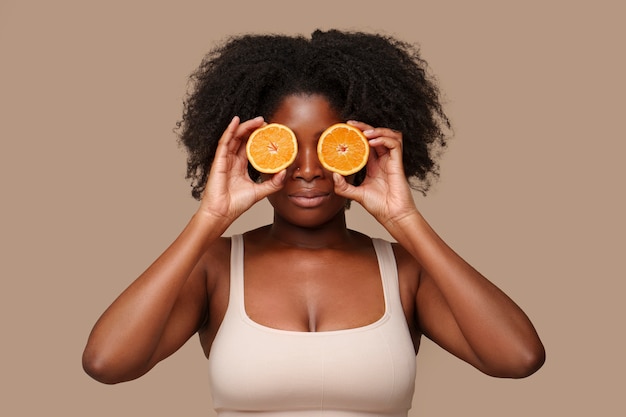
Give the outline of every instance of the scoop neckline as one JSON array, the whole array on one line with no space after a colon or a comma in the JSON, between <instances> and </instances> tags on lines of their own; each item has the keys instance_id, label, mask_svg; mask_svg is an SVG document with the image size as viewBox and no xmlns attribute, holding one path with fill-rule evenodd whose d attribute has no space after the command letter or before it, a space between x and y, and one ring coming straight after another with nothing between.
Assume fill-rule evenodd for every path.
<instances>
[{"instance_id":1,"label":"scoop neckline","mask_svg":"<svg viewBox=\"0 0 626 417\"><path fill-rule=\"evenodd\" d=\"M370 238L373 247L375 251L379 272L379 277L381 281L384 301L384 312L378 319L370 323L361 326L323 331L301 331L276 328L259 323L253 320L248 314L245 307L245 278L243 264L245 253L244 239L242 235L240 238L241 251L240 255L241 259L241 277L239 289L241 293L239 310L244 322L252 327L268 332L295 335L299 335L308 337L315 336L335 335L340 334L366 331L378 327L386 322L390 316L389 293L388 295L387 280L384 271L381 249L377 242L381 239Z\"/></svg>"}]
</instances>

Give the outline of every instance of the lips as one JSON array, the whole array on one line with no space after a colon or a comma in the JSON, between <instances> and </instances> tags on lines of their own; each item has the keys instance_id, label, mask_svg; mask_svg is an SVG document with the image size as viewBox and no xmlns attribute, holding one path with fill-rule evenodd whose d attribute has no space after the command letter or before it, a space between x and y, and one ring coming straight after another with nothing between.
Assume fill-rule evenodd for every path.
<instances>
[{"instance_id":1,"label":"lips","mask_svg":"<svg viewBox=\"0 0 626 417\"><path fill-rule=\"evenodd\" d=\"M289 200L293 202L297 206L304 208L311 208L316 207L322 204L330 197L330 193L317 190L301 190L288 195Z\"/></svg>"}]
</instances>

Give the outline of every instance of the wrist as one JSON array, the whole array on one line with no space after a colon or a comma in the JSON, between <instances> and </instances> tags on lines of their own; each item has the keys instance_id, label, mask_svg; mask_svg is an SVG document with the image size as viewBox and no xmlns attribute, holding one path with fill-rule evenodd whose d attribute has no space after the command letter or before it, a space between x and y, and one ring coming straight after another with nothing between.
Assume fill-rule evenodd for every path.
<instances>
[{"instance_id":1,"label":"wrist","mask_svg":"<svg viewBox=\"0 0 626 417\"><path fill-rule=\"evenodd\" d=\"M205 241L211 241L221 236L233 222L225 216L218 215L205 211L199 210L192 216L187 226L187 228L201 235Z\"/></svg>"},{"instance_id":2,"label":"wrist","mask_svg":"<svg viewBox=\"0 0 626 417\"><path fill-rule=\"evenodd\" d=\"M418 210L415 208L411 210L389 218L383 225L388 232L399 242L406 240L408 235L424 229L427 225L426 221Z\"/></svg>"},{"instance_id":3,"label":"wrist","mask_svg":"<svg viewBox=\"0 0 626 417\"><path fill-rule=\"evenodd\" d=\"M382 223L391 233L391 230L400 229L410 226L416 222L423 218L419 212L416 208L412 208L396 215L390 216L387 220Z\"/></svg>"}]
</instances>

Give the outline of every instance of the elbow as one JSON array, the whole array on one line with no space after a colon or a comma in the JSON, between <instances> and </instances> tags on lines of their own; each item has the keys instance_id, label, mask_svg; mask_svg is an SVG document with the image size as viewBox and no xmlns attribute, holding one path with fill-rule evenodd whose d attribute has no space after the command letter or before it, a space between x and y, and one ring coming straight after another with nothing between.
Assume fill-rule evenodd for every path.
<instances>
[{"instance_id":1,"label":"elbow","mask_svg":"<svg viewBox=\"0 0 626 417\"><path fill-rule=\"evenodd\" d=\"M522 378L527 377L533 374L539 370L544 364L546 359L546 355L544 346L539 342L537 346L533 349L528 351L520 362L518 373L514 377L518 378Z\"/></svg>"},{"instance_id":2,"label":"elbow","mask_svg":"<svg viewBox=\"0 0 626 417\"><path fill-rule=\"evenodd\" d=\"M546 358L546 354L543 346L540 342L535 345L521 349L514 355L512 355L506 363L484 372L492 376L504 378L519 379L528 377L535 373L544 365Z\"/></svg>"},{"instance_id":3,"label":"elbow","mask_svg":"<svg viewBox=\"0 0 626 417\"><path fill-rule=\"evenodd\" d=\"M120 378L116 377L112 371L113 367L110 363L100 355L85 349L82 359L82 366L85 373L95 380L105 384L115 384L123 381Z\"/></svg>"},{"instance_id":4,"label":"elbow","mask_svg":"<svg viewBox=\"0 0 626 417\"><path fill-rule=\"evenodd\" d=\"M95 380L104 384L111 385L131 380L136 378L140 375L134 376L121 370L120 361L114 356L107 355L102 352L98 352L88 347L83 351L82 362L82 366L85 373Z\"/></svg>"}]
</instances>

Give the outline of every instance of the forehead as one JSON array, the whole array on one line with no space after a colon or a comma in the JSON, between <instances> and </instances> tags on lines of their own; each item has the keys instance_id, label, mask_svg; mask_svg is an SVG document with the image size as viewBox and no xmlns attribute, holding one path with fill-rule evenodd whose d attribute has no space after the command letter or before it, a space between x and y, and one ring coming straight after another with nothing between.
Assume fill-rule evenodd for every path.
<instances>
[{"instance_id":1,"label":"forehead","mask_svg":"<svg viewBox=\"0 0 626 417\"><path fill-rule=\"evenodd\" d=\"M272 116L270 121L284 124L292 128L297 128L306 126L315 127L327 127L340 121L340 116L331 106L329 102L324 96L317 94L306 95L302 94L286 96L281 102Z\"/></svg>"}]
</instances>

